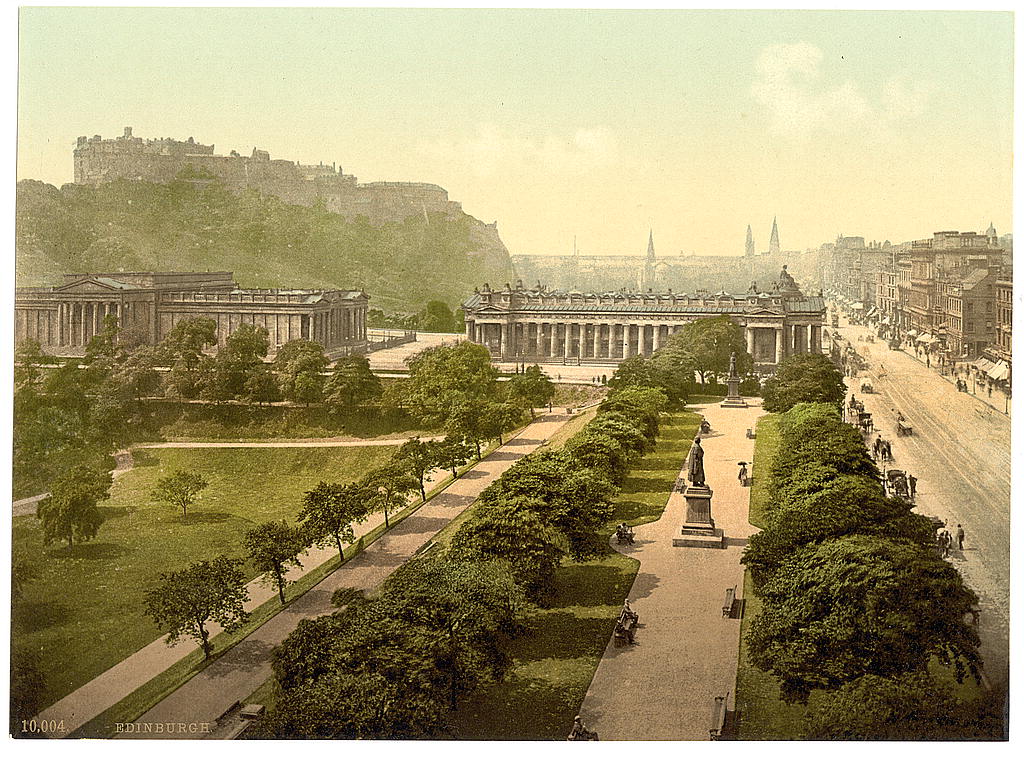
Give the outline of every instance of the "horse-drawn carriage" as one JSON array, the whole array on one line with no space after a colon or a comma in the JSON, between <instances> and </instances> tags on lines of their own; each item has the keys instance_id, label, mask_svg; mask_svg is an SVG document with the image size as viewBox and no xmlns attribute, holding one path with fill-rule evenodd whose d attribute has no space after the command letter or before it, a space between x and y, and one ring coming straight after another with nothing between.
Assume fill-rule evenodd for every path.
<instances>
[{"instance_id":1,"label":"horse-drawn carriage","mask_svg":"<svg viewBox=\"0 0 1024 758\"><path fill-rule=\"evenodd\" d=\"M903 498L909 498L909 485L906 473L903 470L891 469L886 472L887 479L886 486L887 492Z\"/></svg>"},{"instance_id":2,"label":"horse-drawn carriage","mask_svg":"<svg viewBox=\"0 0 1024 758\"><path fill-rule=\"evenodd\" d=\"M861 384L861 392L864 394L874 394L874 390L873 385L871 381L863 381Z\"/></svg>"},{"instance_id":3,"label":"horse-drawn carriage","mask_svg":"<svg viewBox=\"0 0 1024 758\"><path fill-rule=\"evenodd\" d=\"M907 423L901 415L896 422L896 436L909 436L913 435L913 427Z\"/></svg>"}]
</instances>

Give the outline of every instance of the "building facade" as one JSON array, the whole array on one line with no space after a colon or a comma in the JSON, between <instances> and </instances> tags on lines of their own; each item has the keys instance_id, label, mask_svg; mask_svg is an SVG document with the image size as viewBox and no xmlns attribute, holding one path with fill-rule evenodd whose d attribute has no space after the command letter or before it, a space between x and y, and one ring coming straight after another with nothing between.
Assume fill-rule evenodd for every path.
<instances>
[{"instance_id":1,"label":"building facade","mask_svg":"<svg viewBox=\"0 0 1024 758\"><path fill-rule=\"evenodd\" d=\"M230 272L123 272L88 274L66 274L64 284L55 287L17 288L15 299L16 342L30 339L39 342L47 353L58 355L82 355L90 339L101 331L106 315L116 316L123 335L134 343L157 345L180 320L196 317L211 318L217 323L218 347L223 346L228 336L243 323L267 328L271 354L292 339L301 338L319 342L330 356L365 351L367 346L366 319L368 296L361 291L298 289L240 289Z\"/></svg>"},{"instance_id":2,"label":"building facade","mask_svg":"<svg viewBox=\"0 0 1024 758\"><path fill-rule=\"evenodd\" d=\"M784 267L776 285L764 293L754 285L742 296L724 292L688 294L640 292L581 293L550 290L540 285L528 290L520 283L493 291L486 284L463 303L467 339L488 347L496 359L513 361L614 363L636 355L649 356L685 324L704 318L725 315L744 328L747 348L758 368L769 371L784 357L799 353L820 353L825 310L822 296L804 296Z\"/></svg>"}]
</instances>

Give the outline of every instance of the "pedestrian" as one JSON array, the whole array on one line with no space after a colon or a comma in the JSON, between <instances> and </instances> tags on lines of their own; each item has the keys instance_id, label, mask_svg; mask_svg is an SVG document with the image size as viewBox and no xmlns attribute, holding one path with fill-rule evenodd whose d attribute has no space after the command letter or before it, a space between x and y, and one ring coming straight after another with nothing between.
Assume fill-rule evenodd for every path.
<instances>
[{"instance_id":1,"label":"pedestrian","mask_svg":"<svg viewBox=\"0 0 1024 758\"><path fill-rule=\"evenodd\" d=\"M930 355L926 355L926 367L929 368L930 368Z\"/></svg>"},{"instance_id":2,"label":"pedestrian","mask_svg":"<svg viewBox=\"0 0 1024 758\"><path fill-rule=\"evenodd\" d=\"M963 549L965 534L963 527L958 523L956 533L956 537L958 548L962 553Z\"/></svg>"},{"instance_id":3,"label":"pedestrian","mask_svg":"<svg viewBox=\"0 0 1024 758\"><path fill-rule=\"evenodd\" d=\"M891 449L891 442L886 439L885 446L886 457L889 462L893 461L893 457Z\"/></svg>"},{"instance_id":4,"label":"pedestrian","mask_svg":"<svg viewBox=\"0 0 1024 758\"><path fill-rule=\"evenodd\" d=\"M987 393L990 398L991 398L992 394L992 385L990 382L987 386Z\"/></svg>"},{"instance_id":5,"label":"pedestrian","mask_svg":"<svg viewBox=\"0 0 1024 758\"><path fill-rule=\"evenodd\" d=\"M914 500L916 496L916 490L917 478L912 475L909 475L908 478L910 498Z\"/></svg>"}]
</instances>

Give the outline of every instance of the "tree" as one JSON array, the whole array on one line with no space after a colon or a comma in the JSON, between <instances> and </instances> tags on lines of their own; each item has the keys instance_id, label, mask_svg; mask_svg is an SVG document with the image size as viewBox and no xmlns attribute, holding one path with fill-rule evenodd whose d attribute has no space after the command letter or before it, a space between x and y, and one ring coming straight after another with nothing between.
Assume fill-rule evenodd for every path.
<instances>
[{"instance_id":1,"label":"tree","mask_svg":"<svg viewBox=\"0 0 1024 758\"><path fill-rule=\"evenodd\" d=\"M617 411L606 411L599 414L586 425L585 430L604 434L614 439L635 458L643 455L653 448L653 444L648 440L640 423L624 413Z\"/></svg>"},{"instance_id":2,"label":"tree","mask_svg":"<svg viewBox=\"0 0 1024 758\"><path fill-rule=\"evenodd\" d=\"M287 400L309 404L323 399L324 391L324 374L329 362L320 343L302 339L288 341L275 355L274 368L279 378L282 394Z\"/></svg>"},{"instance_id":3,"label":"tree","mask_svg":"<svg viewBox=\"0 0 1024 758\"><path fill-rule=\"evenodd\" d=\"M777 413L785 412L798 403L804 402L842 404L846 390L842 374L826 356L818 354L799 354L785 359L779 363L775 374L765 382L763 393L763 406L766 411Z\"/></svg>"},{"instance_id":4,"label":"tree","mask_svg":"<svg viewBox=\"0 0 1024 758\"><path fill-rule=\"evenodd\" d=\"M567 541L570 554L575 560L584 560L600 553L606 546L605 540L600 534L613 514L610 500L616 488L597 471L582 468L564 451L535 453L518 461L480 494L480 501L491 504L521 499L540 508L537 512L544 522L556 529Z\"/></svg>"},{"instance_id":5,"label":"tree","mask_svg":"<svg viewBox=\"0 0 1024 758\"><path fill-rule=\"evenodd\" d=\"M266 574L266 582L277 588L281 604L285 603L284 588L288 584L287 571L289 566L302 567L299 556L307 546L303 529L288 526L285 522L270 521L262 523L247 532L244 538L244 545L254 568L258 571Z\"/></svg>"},{"instance_id":6,"label":"tree","mask_svg":"<svg viewBox=\"0 0 1024 758\"><path fill-rule=\"evenodd\" d=\"M488 438L494 430L494 423L488 417L488 412L494 411L494 404L485 399L477 397L455 397L447 414L444 427L448 436L456 437L467 440L474 446L477 460L481 459L482 454L480 442Z\"/></svg>"},{"instance_id":7,"label":"tree","mask_svg":"<svg viewBox=\"0 0 1024 758\"><path fill-rule=\"evenodd\" d=\"M473 517L460 527L452 539L452 554L471 560L508 560L513 576L532 598L542 598L551 593L555 570L568 551L568 544L564 537L540 515L547 509L533 498L513 497L486 504L475 510Z\"/></svg>"},{"instance_id":8,"label":"tree","mask_svg":"<svg viewBox=\"0 0 1024 758\"><path fill-rule=\"evenodd\" d=\"M242 561L222 555L210 560L199 561L180 571L159 574L157 586L146 592L146 613L167 635L167 645L175 645L183 636L199 641L205 658L211 657L209 623L215 622L226 632L236 631L248 620L249 615L244 609L244 604L248 599L248 592L245 586L245 577L241 569Z\"/></svg>"},{"instance_id":9,"label":"tree","mask_svg":"<svg viewBox=\"0 0 1024 758\"><path fill-rule=\"evenodd\" d=\"M61 539L67 542L69 551L73 549L74 541L87 541L96 535L105 518L97 505L99 501L108 499L112 478L111 473L97 471L86 466L76 466L55 482L49 495L37 503L37 517L42 521L44 545Z\"/></svg>"},{"instance_id":10,"label":"tree","mask_svg":"<svg viewBox=\"0 0 1024 758\"><path fill-rule=\"evenodd\" d=\"M741 374L748 373L753 367L752 357L747 353L743 328L734 322L726 315L710 318L703 318L684 325L674 334L669 336L665 350L671 361L678 361L681 366L690 367L699 374L701 383L705 383L709 375L720 375L728 372L731 354L735 352L737 359L737 371Z\"/></svg>"},{"instance_id":11,"label":"tree","mask_svg":"<svg viewBox=\"0 0 1024 758\"><path fill-rule=\"evenodd\" d=\"M137 400L153 395L160 386L160 376L156 369L160 362L161 357L156 347L144 346L136 349L127 355L116 367L112 380L131 397Z\"/></svg>"},{"instance_id":12,"label":"tree","mask_svg":"<svg viewBox=\"0 0 1024 758\"><path fill-rule=\"evenodd\" d=\"M518 406L512 403L501 403L485 402L480 413L479 421L476 426L478 433L489 439L497 439L499 445L504 444L503 439L504 435L518 427L522 420L523 410Z\"/></svg>"},{"instance_id":13,"label":"tree","mask_svg":"<svg viewBox=\"0 0 1024 758\"><path fill-rule=\"evenodd\" d=\"M178 469L169 475L159 479L151 495L153 499L171 504L181 509L183 517L187 516L187 509L198 497L200 492L208 487L208 482L199 474Z\"/></svg>"},{"instance_id":14,"label":"tree","mask_svg":"<svg viewBox=\"0 0 1024 758\"><path fill-rule=\"evenodd\" d=\"M438 466L451 471L454 479L458 477L458 467L468 462L473 454L473 447L462 438L449 435L441 440L436 440L429 442L431 456Z\"/></svg>"},{"instance_id":15,"label":"tree","mask_svg":"<svg viewBox=\"0 0 1024 758\"><path fill-rule=\"evenodd\" d=\"M218 352L213 364L213 369L206 378L202 394L205 399L216 401L245 397L247 384L253 377L267 372L263 362L269 350L268 337L269 333L266 327L242 323L226 338L225 345Z\"/></svg>"},{"instance_id":16,"label":"tree","mask_svg":"<svg viewBox=\"0 0 1024 758\"><path fill-rule=\"evenodd\" d=\"M372 494L359 483L338 484L321 481L314 489L305 493L302 507L297 516L309 539L315 543L321 543L329 539L333 539L339 551L340 560L344 561L343 542L352 542L354 538L353 524L361 522L367 517Z\"/></svg>"},{"instance_id":17,"label":"tree","mask_svg":"<svg viewBox=\"0 0 1024 758\"><path fill-rule=\"evenodd\" d=\"M668 406L668 398L661 389L635 386L628 387L613 390L599 406L599 413L618 412L640 423L648 440L653 444L658 437L660 413Z\"/></svg>"},{"instance_id":18,"label":"tree","mask_svg":"<svg viewBox=\"0 0 1024 758\"><path fill-rule=\"evenodd\" d=\"M429 443L423 441L418 437L412 437L400 446L393 459L402 468L417 481L422 501L426 501L424 481L427 475L435 466L435 458Z\"/></svg>"},{"instance_id":19,"label":"tree","mask_svg":"<svg viewBox=\"0 0 1024 758\"><path fill-rule=\"evenodd\" d=\"M1002 715L986 697L980 702L964 702L958 699L949 683L936 679L926 671L914 671L891 677L864 675L823 696L808 715L802 738L813 740L854 740L919 741L1000 740L1006 739Z\"/></svg>"},{"instance_id":20,"label":"tree","mask_svg":"<svg viewBox=\"0 0 1024 758\"><path fill-rule=\"evenodd\" d=\"M443 332L448 333L460 331L461 325L450 308L445 302L438 300L432 300L427 302L424 310L419 313L416 318L419 330L430 332Z\"/></svg>"},{"instance_id":21,"label":"tree","mask_svg":"<svg viewBox=\"0 0 1024 758\"><path fill-rule=\"evenodd\" d=\"M424 350L406 360L410 373L408 382L406 401L419 420L431 427L445 423L453 410L466 402L493 398L496 392L497 371L491 363L491 356L486 347L470 342L461 342L455 345L444 345Z\"/></svg>"},{"instance_id":22,"label":"tree","mask_svg":"<svg viewBox=\"0 0 1024 758\"><path fill-rule=\"evenodd\" d=\"M753 619L747 637L751 663L780 677L782 698L788 702L805 702L812 689L834 689L865 674L888 676L924 669L933 655L942 663L953 665L960 680L968 669L977 678L980 665L978 632L966 619L977 600L955 569L928 549L907 541L860 535L852 535L807 545L785 560L761 587L762 611Z\"/></svg>"},{"instance_id":23,"label":"tree","mask_svg":"<svg viewBox=\"0 0 1024 758\"><path fill-rule=\"evenodd\" d=\"M176 323L160 343L158 349L162 362L172 367L166 378L167 386L181 398L193 398L197 396L213 366L213 361L205 355L204 350L217 344L217 323L211 318L186 318Z\"/></svg>"},{"instance_id":24,"label":"tree","mask_svg":"<svg viewBox=\"0 0 1024 758\"><path fill-rule=\"evenodd\" d=\"M383 393L383 388L379 378L371 371L368 359L363 354L353 354L337 361L331 376L328 380L325 391L325 401L333 407L345 410L351 410L367 402L379 399Z\"/></svg>"},{"instance_id":25,"label":"tree","mask_svg":"<svg viewBox=\"0 0 1024 758\"><path fill-rule=\"evenodd\" d=\"M549 404L555 395L556 389L555 385L541 369L539 365L529 366L523 373L513 375L505 385L506 392L510 401L525 409L530 410L531 418L535 418L535 408L544 406Z\"/></svg>"},{"instance_id":26,"label":"tree","mask_svg":"<svg viewBox=\"0 0 1024 758\"><path fill-rule=\"evenodd\" d=\"M597 471L612 483L619 484L624 480L629 468L629 455L615 439L598 431L587 427L569 439L563 449L579 466Z\"/></svg>"},{"instance_id":27,"label":"tree","mask_svg":"<svg viewBox=\"0 0 1024 758\"><path fill-rule=\"evenodd\" d=\"M360 482L371 494L371 502L373 510L383 512L385 517L385 529L389 528L389 513L394 507L396 503L404 504L406 497L419 489L417 480L412 476L399 464L395 462L390 462L373 470Z\"/></svg>"}]
</instances>

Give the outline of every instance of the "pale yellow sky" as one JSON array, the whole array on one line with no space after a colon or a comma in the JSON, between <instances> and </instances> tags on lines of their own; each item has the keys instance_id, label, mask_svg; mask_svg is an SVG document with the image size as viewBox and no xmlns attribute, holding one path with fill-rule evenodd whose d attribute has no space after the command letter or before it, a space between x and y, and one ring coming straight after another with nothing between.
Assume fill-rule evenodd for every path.
<instances>
[{"instance_id":1,"label":"pale yellow sky","mask_svg":"<svg viewBox=\"0 0 1024 758\"><path fill-rule=\"evenodd\" d=\"M77 135L115 136L131 124L137 136L194 138L216 144L218 151L268 149L273 156L306 162L335 161L362 180L430 181L440 184L473 215L497 225L512 253L566 253L576 235L583 253L643 253L652 226L658 253L736 254L743 251L746 226L752 223L759 250L767 247L772 217L777 215L784 249L802 249L843 234L898 241L926 236L936 229L1011 230L1013 29L1010 13L485 11L22 8L20 19L19 176L58 184L72 180L72 149Z\"/></svg>"}]
</instances>

